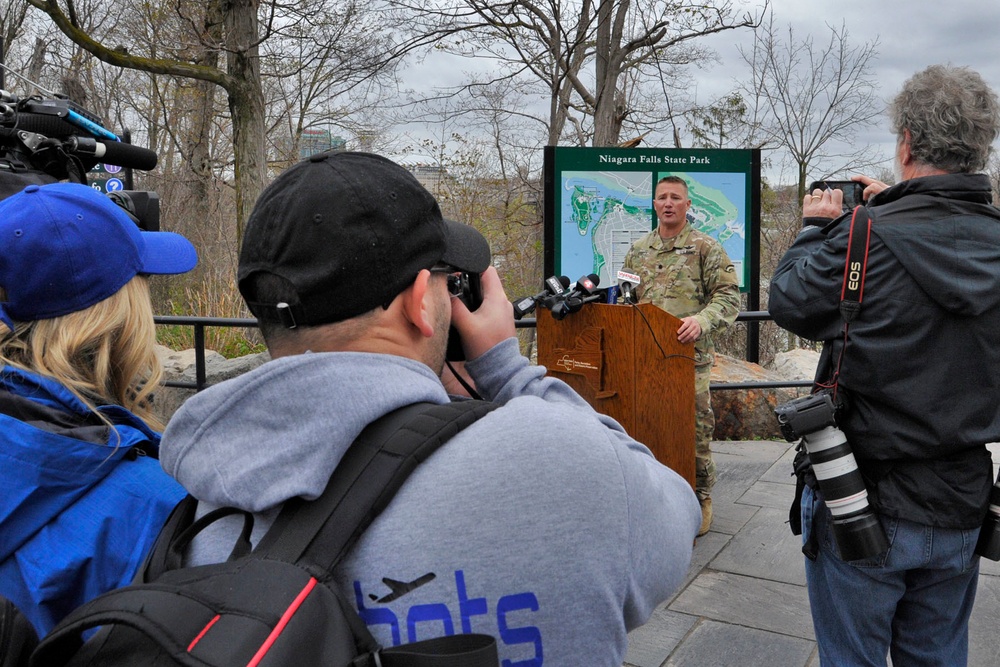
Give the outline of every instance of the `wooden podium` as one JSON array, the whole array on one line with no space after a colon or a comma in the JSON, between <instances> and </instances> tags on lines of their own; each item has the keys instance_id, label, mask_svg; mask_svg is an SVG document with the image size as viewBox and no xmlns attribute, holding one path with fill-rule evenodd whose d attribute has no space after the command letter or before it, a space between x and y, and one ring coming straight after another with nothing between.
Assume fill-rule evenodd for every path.
<instances>
[{"instance_id":1,"label":"wooden podium","mask_svg":"<svg viewBox=\"0 0 1000 667\"><path fill-rule=\"evenodd\" d=\"M679 344L676 333L681 321L652 304L630 306L592 303L558 321L546 310L540 308L536 315L538 360L552 375L566 382L598 411L617 420L632 437L649 447L656 458L686 479L695 488L695 451L694 344Z\"/></svg>"}]
</instances>

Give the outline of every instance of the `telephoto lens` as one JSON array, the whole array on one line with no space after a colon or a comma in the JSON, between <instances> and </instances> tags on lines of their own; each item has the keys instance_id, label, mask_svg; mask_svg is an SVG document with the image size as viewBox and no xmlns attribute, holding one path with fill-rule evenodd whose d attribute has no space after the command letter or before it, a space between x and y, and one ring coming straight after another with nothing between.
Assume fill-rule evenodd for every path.
<instances>
[{"instance_id":1,"label":"telephoto lens","mask_svg":"<svg viewBox=\"0 0 1000 667\"><path fill-rule=\"evenodd\" d=\"M775 410L783 435L792 442L801 438L805 446L823 498L832 516L832 531L843 560L850 561L871 558L888 549L888 542L880 522L868 503L868 494L854 456L845 435L836 425L835 416L836 410L830 392L819 392L778 406Z\"/></svg>"},{"instance_id":2,"label":"telephoto lens","mask_svg":"<svg viewBox=\"0 0 1000 667\"><path fill-rule=\"evenodd\" d=\"M975 551L976 555L995 561L1000 560L1000 478L998 478L991 490L987 515L981 528Z\"/></svg>"}]
</instances>

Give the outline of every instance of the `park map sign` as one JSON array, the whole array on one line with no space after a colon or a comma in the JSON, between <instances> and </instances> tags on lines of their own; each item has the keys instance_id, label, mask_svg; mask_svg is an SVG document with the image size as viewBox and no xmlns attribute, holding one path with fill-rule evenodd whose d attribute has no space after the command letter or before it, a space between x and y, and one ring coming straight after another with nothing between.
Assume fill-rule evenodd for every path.
<instances>
[{"instance_id":1,"label":"park map sign","mask_svg":"<svg viewBox=\"0 0 1000 667\"><path fill-rule=\"evenodd\" d=\"M545 275L566 275L571 281L590 274L598 274L602 288L616 283L615 277L631 245L657 225L652 203L655 185L660 178L670 175L682 178L687 184L692 206L687 216L692 227L717 239L734 262L743 292L753 284L757 250L754 242L759 226L760 157L758 150L667 149L546 147L545 152Z\"/></svg>"}]
</instances>

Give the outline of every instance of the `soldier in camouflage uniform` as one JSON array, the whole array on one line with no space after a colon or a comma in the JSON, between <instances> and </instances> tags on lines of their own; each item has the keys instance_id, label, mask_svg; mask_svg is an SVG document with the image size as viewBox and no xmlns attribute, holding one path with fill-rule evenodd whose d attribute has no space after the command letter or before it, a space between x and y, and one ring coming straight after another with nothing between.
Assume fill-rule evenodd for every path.
<instances>
[{"instance_id":1,"label":"soldier in camouflage uniform","mask_svg":"<svg viewBox=\"0 0 1000 667\"><path fill-rule=\"evenodd\" d=\"M712 522L711 492L716 476L710 446L715 424L709 393L710 373L714 358L714 345L710 334L717 329L732 324L740 311L738 278L731 260L716 240L690 227L686 216L691 204L685 180L675 176L666 176L657 183L653 204L659 227L632 245L621 268L642 278L636 289L640 303L651 303L682 320L677 339L683 343L694 342L695 357L696 431L696 492L702 507L702 523L699 536L707 532Z\"/></svg>"}]
</instances>

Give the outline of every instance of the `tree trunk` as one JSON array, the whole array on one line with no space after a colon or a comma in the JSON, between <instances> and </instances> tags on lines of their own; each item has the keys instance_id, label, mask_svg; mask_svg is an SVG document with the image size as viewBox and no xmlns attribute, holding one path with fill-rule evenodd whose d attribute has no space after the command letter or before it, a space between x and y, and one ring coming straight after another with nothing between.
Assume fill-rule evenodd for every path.
<instances>
[{"instance_id":1,"label":"tree trunk","mask_svg":"<svg viewBox=\"0 0 1000 667\"><path fill-rule=\"evenodd\" d=\"M262 91L258 41L259 37L258 12L259 0L232 0L227 3L225 11L227 58L227 72L236 83L228 90L230 111L232 116L237 224L237 247L241 242L245 224L263 187L266 175L264 101Z\"/></svg>"},{"instance_id":2,"label":"tree trunk","mask_svg":"<svg viewBox=\"0 0 1000 667\"><path fill-rule=\"evenodd\" d=\"M617 76L612 65L611 51L612 47L611 37L613 0L600 0L598 7L598 21L596 37L595 64L595 97L593 146L597 147L614 145L611 139L612 130L610 120L615 105Z\"/></svg>"}]
</instances>

